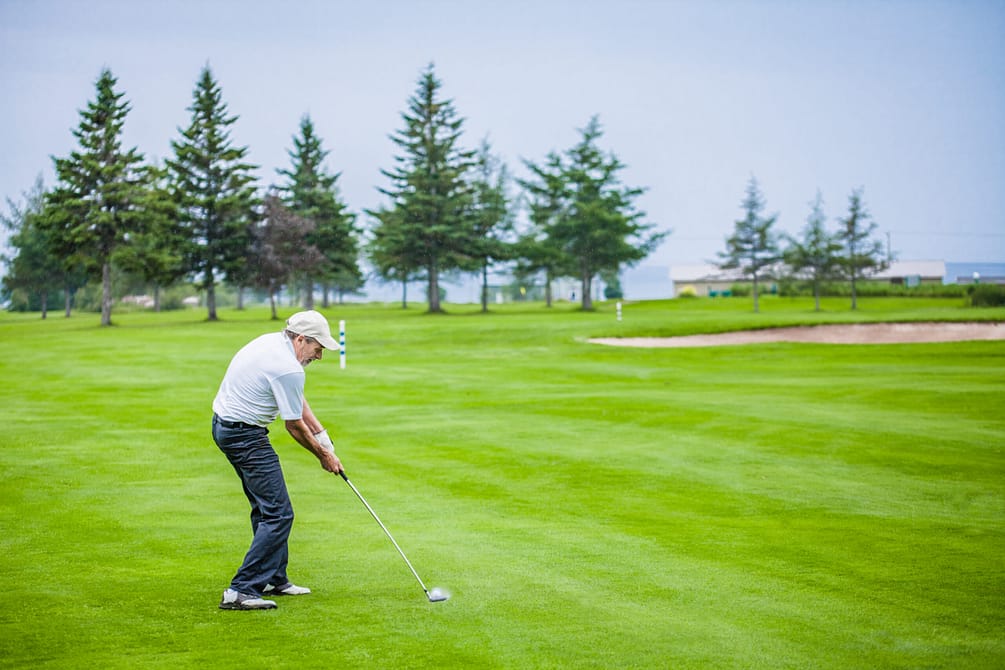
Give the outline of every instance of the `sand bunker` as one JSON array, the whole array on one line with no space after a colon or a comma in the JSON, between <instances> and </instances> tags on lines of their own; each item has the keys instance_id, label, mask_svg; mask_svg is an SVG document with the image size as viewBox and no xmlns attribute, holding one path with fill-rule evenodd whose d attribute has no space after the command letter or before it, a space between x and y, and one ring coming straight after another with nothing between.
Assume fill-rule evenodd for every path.
<instances>
[{"instance_id":1,"label":"sand bunker","mask_svg":"<svg viewBox=\"0 0 1005 670\"><path fill-rule=\"evenodd\" d=\"M660 338L597 338L588 340L593 343L617 346L640 347L700 347L737 345L778 342L793 342L839 344L884 344L921 343L1005 339L1005 326L997 323L965 323L925 322L921 323L890 323L829 325L777 328L731 332L727 333Z\"/></svg>"}]
</instances>

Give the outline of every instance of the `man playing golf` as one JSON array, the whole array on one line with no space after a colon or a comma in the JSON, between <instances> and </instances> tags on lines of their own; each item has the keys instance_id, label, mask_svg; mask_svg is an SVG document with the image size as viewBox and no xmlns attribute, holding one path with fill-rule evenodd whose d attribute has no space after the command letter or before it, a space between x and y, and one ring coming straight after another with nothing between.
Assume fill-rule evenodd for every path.
<instances>
[{"instance_id":1,"label":"man playing golf","mask_svg":"<svg viewBox=\"0 0 1005 670\"><path fill-rule=\"evenodd\" d=\"M305 369L310 362L321 359L324 349L339 351L324 315L312 310L295 313L289 320L285 330L260 336L239 350L230 363L213 403L212 433L215 442L231 463L241 480L245 494L250 502L253 540L241 566L223 595L220 609L244 610L276 608L275 601L264 599L264 595L304 595L311 590L293 584L287 576L288 540L294 515L278 456L270 443L267 426L280 415L285 421L285 427L292 437L316 456L325 470L335 474L344 472L327 432L312 412L304 395Z\"/></svg>"}]
</instances>

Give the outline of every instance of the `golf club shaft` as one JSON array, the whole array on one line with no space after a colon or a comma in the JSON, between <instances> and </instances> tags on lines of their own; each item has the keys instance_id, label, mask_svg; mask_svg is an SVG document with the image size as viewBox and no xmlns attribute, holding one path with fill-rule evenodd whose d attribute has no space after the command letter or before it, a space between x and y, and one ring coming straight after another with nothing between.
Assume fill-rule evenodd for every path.
<instances>
[{"instance_id":1,"label":"golf club shaft","mask_svg":"<svg viewBox=\"0 0 1005 670\"><path fill-rule=\"evenodd\" d=\"M428 590L406 556L397 543L391 534L371 507L346 475L344 471L338 473L345 481L364 505L390 540L426 594L429 595Z\"/></svg>"}]
</instances>

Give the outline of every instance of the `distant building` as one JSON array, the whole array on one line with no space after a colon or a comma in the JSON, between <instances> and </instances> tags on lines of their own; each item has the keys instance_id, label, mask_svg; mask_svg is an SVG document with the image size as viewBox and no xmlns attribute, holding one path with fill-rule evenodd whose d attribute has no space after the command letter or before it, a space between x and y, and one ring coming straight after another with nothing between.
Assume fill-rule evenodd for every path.
<instances>
[{"instance_id":1,"label":"distant building","mask_svg":"<svg viewBox=\"0 0 1005 670\"><path fill-rule=\"evenodd\" d=\"M946 275L946 263L941 260L921 260L917 261L894 261L888 269L867 277L871 281L888 281L892 284L912 286L923 284L942 284Z\"/></svg>"},{"instance_id":2,"label":"distant building","mask_svg":"<svg viewBox=\"0 0 1005 670\"><path fill-rule=\"evenodd\" d=\"M751 284L748 279L735 270L725 271L710 263L667 266L646 265L624 269L621 274L621 284L625 300L656 300L679 296L681 291L689 287L699 296L710 297L729 295L734 284ZM894 261L888 269L868 277L871 281L887 281L891 284L913 286L924 284L955 283L960 284L973 283L976 277L982 283L1005 284L1005 263L947 263L941 260L918 260L914 261ZM494 304L524 300L544 300L544 287L531 281L523 290L505 270L489 273L489 303ZM441 277L440 286L446 293L446 301L456 303L478 303L481 299L481 276L475 273L459 275L455 273ZM381 282L371 278L359 293L344 297L348 302L401 302L403 286L398 282ZM553 301L579 302L581 285L575 278L558 278L551 282ZM423 280L408 283L407 302L425 303L427 286ZM604 283L598 276L592 283L594 301L604 301ZM767 294L777 290L777 281L767 276L761 284L762 293Z\"/></svg>"},{"instance_id":3,"label":"distant building","mask_svg":"<svg viewBox=\"0 0 1005 670\"><path fill-rule=\"evenodd\" d=\"M673 296L678 298L684 289L693 290L697 296L712 297L728 295L734 284L751 284L751 281L737 270L722 270L713 264L672 265L669 275L673 285ZM942 284L946 275L946 262L939 260L923 260L919 261L895 261L885 270L866 277L870 281L888 281L892 284L915 286L922 284ZM768 293L777 288L774 280L766 277L763 281L763 292Z\"/></svg>"},{"instance_id":4,"label":"distant building","mask_svg":"<svg viewBox=\"0 0 1005 670\"><path fill-rule=\"evenodd\" d=\"M945 283L952 284L968 284L977 282L991 284L1005 285L1005 263L947 263L947 269Z\"/></svg>"},{"instance_id":5,"label":"distant building","mask_svg":"<svg viewBox=\"0 0 1005 670\"><path fill-rule=\"evenodd\" d=\"M714 297L724 295L729 295L732 285L738 283L751 283L737 270L722 270L713 264L685 264L671 266L669 272L672 285L672 297L679 297L682 291L691 292L696 295L704 297Z\"/></svg>"}]
</instances>

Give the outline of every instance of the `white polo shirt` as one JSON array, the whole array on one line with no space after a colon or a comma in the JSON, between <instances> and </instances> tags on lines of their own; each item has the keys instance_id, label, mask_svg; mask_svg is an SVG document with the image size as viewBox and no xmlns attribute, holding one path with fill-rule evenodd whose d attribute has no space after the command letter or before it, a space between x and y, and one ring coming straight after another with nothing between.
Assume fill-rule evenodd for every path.
<instances>
[{"instance_id":1,"label":"white polo shirt","mask_svg":"<svg viewBox=\"0 0 1005 670\"><path fill-rule=\"evenodd\" d=\"M213 403L213 411L224 420L251 424L266 427L279 415L285 420L294 420L302 418L304 398L305 371L297 359L291 342L281 331L260 336L246 345L236 353L229 365Z\"/></svg>"}]
</instances>

